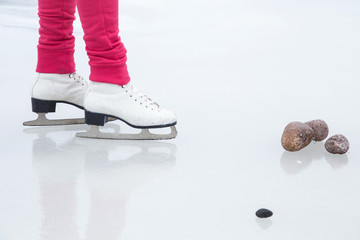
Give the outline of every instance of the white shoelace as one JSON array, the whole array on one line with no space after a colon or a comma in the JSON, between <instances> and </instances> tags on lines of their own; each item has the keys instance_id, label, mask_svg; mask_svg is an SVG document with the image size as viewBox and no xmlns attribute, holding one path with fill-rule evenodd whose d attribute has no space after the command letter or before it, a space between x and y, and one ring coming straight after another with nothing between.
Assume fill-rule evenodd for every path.
<instances>
[{"instance_id":1,"label":"white shoelace","mask_svg":"<svg viewBox=\"0 0 360 240\"><path fill-rule=\"evenodd\" d=\"M83 86L86 85L87 85L87 83L83 77L75 72L70 74L69 73L69 77L73 79L75 81L76 81Z\"/></svg>"},{"instance_id":2,"label":"white shoelace","mask_svg":"<svg viewBox=\"0 0 360 240\"><path fill-rule=\"evenodd\" d=\"M129 92L130 97L134 98L134 100L139 102L140 104L145 106L146 108L150 108L153 110L159 110L160 108L160 106L145 94L143 93L138 89L130 83L129 83L126 85L122 86L125 90L128 94Z\"/></svg>"}]
</instances>

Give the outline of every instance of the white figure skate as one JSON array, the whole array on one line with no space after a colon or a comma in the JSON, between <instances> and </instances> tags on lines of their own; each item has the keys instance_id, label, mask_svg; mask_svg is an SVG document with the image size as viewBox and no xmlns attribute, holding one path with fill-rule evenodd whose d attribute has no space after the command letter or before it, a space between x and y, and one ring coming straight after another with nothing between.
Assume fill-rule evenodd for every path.
<instances>
[{"instance_id":1,"label":"white figure skate","mask_svg":"<svg viewBox=\"0 0 360 240\"><path fill-rule=\"evenodd\" d=\"M48 120L45 115L50 112L55 112L57 103L63 103L70 104L83 110L83 98L87 88L88 84L85 79L76 73L68 74L52 74L38 73L37 75L31 91L32 111L38 114L38 118L35 120L22 123L25 126L49 126L58 125L85 124L85 118Z\"/></svg>"},{"instance_id":2,"label":"white figure skate","mask_svg":"<svg viewBox=\"0 0 360 240\"><path fill-rule=\"evenodd\" d=\"M85 115L86 123L90 125L90 129L86 132L76 133L78 137L111 139L134 140L158 140L175 138L177 134L175 126L177 122L175 114L168 110L163 109L156 103L140 91L130 83L123 86L112 84L95 82L91 82L85 95L84 100ZM106 133L99 130L99 126L104 126L108 121L109 117L119 119L132 127L142 129L140 133L136 134ZM150 133L149 129L154 128L164 128L169 126L172 131L168 134L158 134Z\"/></svg>"}]
</instances>

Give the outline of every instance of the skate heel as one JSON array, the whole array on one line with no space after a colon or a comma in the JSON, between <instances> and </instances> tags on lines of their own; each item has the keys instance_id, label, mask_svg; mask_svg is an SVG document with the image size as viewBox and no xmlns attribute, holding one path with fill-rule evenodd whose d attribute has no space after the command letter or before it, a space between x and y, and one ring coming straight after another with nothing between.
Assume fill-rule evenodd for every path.
<instances>
[{"instance_id":1,"label":"skate heel","mask_svg":"<svg viewBox=\"0 0 360 240\"><path fill-rule=\"evenodd\" d=\"M91 125L104 126L108 121L108 116L104 114L99 113L95 113L91 112L85 110L85 123Z\"/></svg>"},{"instance_id":2,"label":"skate heel","mask_svg":"<svg viewBox=\"0 0 360 240\"><path fill-rule=\"evenodd\" d=\"M42 100L34 98L31 98L32 106L32 111L36 113L42 113L55 112L56 106L56 101L46 100Z\"/></svg>"}]
</instances>

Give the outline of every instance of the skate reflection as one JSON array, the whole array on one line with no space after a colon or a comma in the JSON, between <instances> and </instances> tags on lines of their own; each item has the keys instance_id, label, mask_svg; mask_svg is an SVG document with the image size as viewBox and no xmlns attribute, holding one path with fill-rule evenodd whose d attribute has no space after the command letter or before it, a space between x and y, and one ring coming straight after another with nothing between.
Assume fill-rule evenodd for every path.
<instances>
[{"instance_id":1,"label":"skate reflection","mask_svg":"<svg viewBox=\"0 0 360 240\"><path fill-rule=\"evenodd\" d=\"M164 142L146 141L118 141L74 138L75 133L79 130L79 126L63 126L59 127L31 128L23 130L25 133L36 134L37 138L33 142L33 166L39 181L40 197L40 202L43 213L41 221L42 234L41 239L49 239L53 240L60 239L119 239L125 224L127 203L133 191L140 187L150 179L165 171L172 169L176 162L176 145Z\"/></svg>"},{"instance_id":2,"label":"skate reflection","mask_svg":"<svg viewBox=\"0 0 360 240\"><path fill-rule=\"evenodd\" d=\"M313 161L321 160L325 159L330 165L334 169L338 169L348 164L348 158L346 154L342 155L337 155L331 154L326 151L324 147L324 142L319 142L317 143L312 143L305 148L297 152L290 152L284 151L281 157L280 162L281 166L285 172L291 175L296 174L300 172L310 166Z\"/></svg>"}]
</instances>

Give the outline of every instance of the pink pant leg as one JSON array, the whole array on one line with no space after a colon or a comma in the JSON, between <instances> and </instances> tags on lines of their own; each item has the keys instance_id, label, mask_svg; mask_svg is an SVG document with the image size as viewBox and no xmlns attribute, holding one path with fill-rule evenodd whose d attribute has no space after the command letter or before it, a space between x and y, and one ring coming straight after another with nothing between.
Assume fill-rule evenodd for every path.
<instances>
[{"instance_id":1,"label":"pink pant leg","mask_svg":"<svg viewBox=\"0 0 360 240\"><path fill-rule=\"evenodd\" d=\"M118 9L118 0L77 0L77 5L84 33L84 41L85 39L87 53L90 59L89 64L91 69L90 80L98 82L113 83L113 84L124 85L128 83L130 79L127 69L126 60L126 50L119 36Z\"/></svg>"},{"instance_id":2,"label":"pink pant leg","mask_svg":"<svg viewBox=\"0 0 360 240\"><path fill-rule=\"evenodd\" d=\"M38 61L36 71L42 73L58 73L62 74L75 72L74 53L74 36L72 35L73 29L73 22L75 19L75 0L39 0L39 10L38 14L40 18L40 24L39 33L40 35L38 47Z\"/></svg>"}]
</instances>

